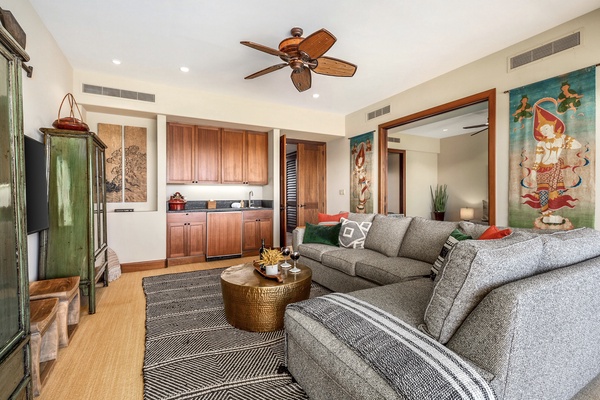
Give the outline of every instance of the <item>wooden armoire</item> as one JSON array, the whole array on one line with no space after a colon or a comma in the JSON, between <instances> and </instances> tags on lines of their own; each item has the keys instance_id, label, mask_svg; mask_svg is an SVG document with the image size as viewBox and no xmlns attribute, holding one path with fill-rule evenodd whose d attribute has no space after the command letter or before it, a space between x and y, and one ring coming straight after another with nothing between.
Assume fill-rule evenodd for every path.
<instances>
[{"instance_id":1,"label":"wooden armoire","mask_svg":"<svg viewBox=\"0 0 600 400\"><path fill-rule=\"evenodd\" d=\"M31 399L30 356L29 338L30 334L26 223L25 204L24 159L21 74L22 62L30 59L22 48L3 27L0 27L0 208L0 399Z\"/></svg>"},{"instance_id":2,"label":"wooden armoire","mask_svg":"<svg viewBox=\"0 0 600 400\"><path fill-rule=\"evenodd\" d=\"M96 283L103 279L104 286L108 285L108 261L105 170L105 152L106 146L95 133L43 128L45 142L48 176L49 218L49 229L40 236L46 247L45 262L40 265L40 279L48 279L80 275L80 286L84 295L88 296L88 309L90 314L95 313L96 306L95 297Z\"/></svg>"}]
</instances>

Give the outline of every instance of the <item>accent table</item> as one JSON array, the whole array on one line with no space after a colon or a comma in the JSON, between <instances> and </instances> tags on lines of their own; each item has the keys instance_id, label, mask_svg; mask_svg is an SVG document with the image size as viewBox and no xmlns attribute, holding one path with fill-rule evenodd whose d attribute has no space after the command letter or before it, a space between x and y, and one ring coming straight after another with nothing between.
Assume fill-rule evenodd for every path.
<instances>
[{"instance_id":1,"label":"accent table","mask_svg":"<svg viewBox=\"0 0 600 400\"><path fill-rule=\"evenodd\" d=\"M306 266L298 264L301 272L294 274L282 270L283 282L263 277L255 270L252 263L230 267L221 273L221 284L225 313L228 322L236 328L256 332L269 332L283 329L284 314L287 304L304 300L309 298L312 279L312 271Z\"/></svg>"}]
</instances>

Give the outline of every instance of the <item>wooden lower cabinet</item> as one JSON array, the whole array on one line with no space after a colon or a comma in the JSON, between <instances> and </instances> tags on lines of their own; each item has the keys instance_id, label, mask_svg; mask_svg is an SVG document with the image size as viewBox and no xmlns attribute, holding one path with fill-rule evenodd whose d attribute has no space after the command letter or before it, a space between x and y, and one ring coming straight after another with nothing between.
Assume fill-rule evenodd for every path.
<instances>
[{"instance_id":1,"label":"wooden lower cabinet","mask_svg":"<svg viewBox=\"0 0 600 400\"><path fill-rule=\"evenodd\" d=\"M238 211L236 212L210 212L207 216L207 247L206 254L207 258L234 256L242 254L242 212Z\"/></svg>"},{"instance_id":2,"label":"wooden lower cabinet","mask_svg":"<svg viewBox=\"0 0 600 400\"><path fill-rule=\"evenodd\" d=\"M264 238L265 244L266 248L271 248L273 244L273 211L269 210L261 210L257 211L245 211L243 214L243 255L246 256L257 254Z\"/></svg>"},{"instance_id":3,"label":"wooden lower cabinet","mask_svg":"<svg viewBox=\"0 0 600 400\"><path fill-rule=\"evenodd\" d=\"M167 214L167 264L168 266L205 261L206 229L206 221L207 217L206 212L191 212L187 213L171 213Z\"/></svg>"}]
</instances>

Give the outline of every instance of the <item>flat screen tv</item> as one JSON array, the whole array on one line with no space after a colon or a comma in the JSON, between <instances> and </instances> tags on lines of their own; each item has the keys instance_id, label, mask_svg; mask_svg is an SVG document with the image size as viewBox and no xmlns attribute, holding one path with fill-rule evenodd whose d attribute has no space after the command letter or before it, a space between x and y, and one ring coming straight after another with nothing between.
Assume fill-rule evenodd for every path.
<instances>
[{"instance_id":1,"label":"flat screen tv","mask_svg":"<svg viewBox=\"0 0 600 400\"><path fill-rule=\"evenodd\" d=\"M26 189L27 229L28 234L38 232L49 228L48 198L47 191L46 165L44 144L26 136L25 137L25 167Z\"/></svg>"}]
</instances>

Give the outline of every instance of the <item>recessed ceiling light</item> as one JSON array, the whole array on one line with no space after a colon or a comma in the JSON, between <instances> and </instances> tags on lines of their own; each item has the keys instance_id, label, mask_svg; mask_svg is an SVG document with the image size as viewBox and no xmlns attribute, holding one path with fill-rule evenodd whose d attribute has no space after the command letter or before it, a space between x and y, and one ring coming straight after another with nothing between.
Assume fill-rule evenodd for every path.
<instances>
[{"instance_id":1,"label":"recessed ceiling light","mask_svg":"<svg viewBox=\"0 0 600 400\"><path fill-rule=\"evenodd\" d=\"M312 97L316 99L320 97L321 96L317 93L313 94Z\"/></svg>"},{"instance_id":2,"label":"recessed ceiling light","mask_svg":"<svg viewBox=\"0 0 600 400\"><path fill-rule=\"evenodd\" d=\"M118 65L122 64L121 63L121 60L117 59L114 59L112 60L113 64Z\"/></svg>"},{"instance_id":3,"label":"recessed ceiling light","mask_svg":"<svg viewBox=\"0 0 600 400\"><path fill-rule=\"evenodd\" d=\"M180 66L180 71L185 72L189 72L189 68L184 66L182 66L181 68Z\"/></svg>"},{"instance_id":4,"label":"recessed ceiling light","mask_svg":"<svg viewBox=\"0 0 600 400\"><path fill-rule=\"evenodd\" d=\"M448 131L447 127L446 129L443 129L443 132L447 132Z\"/></svg>"}]
</instances>

